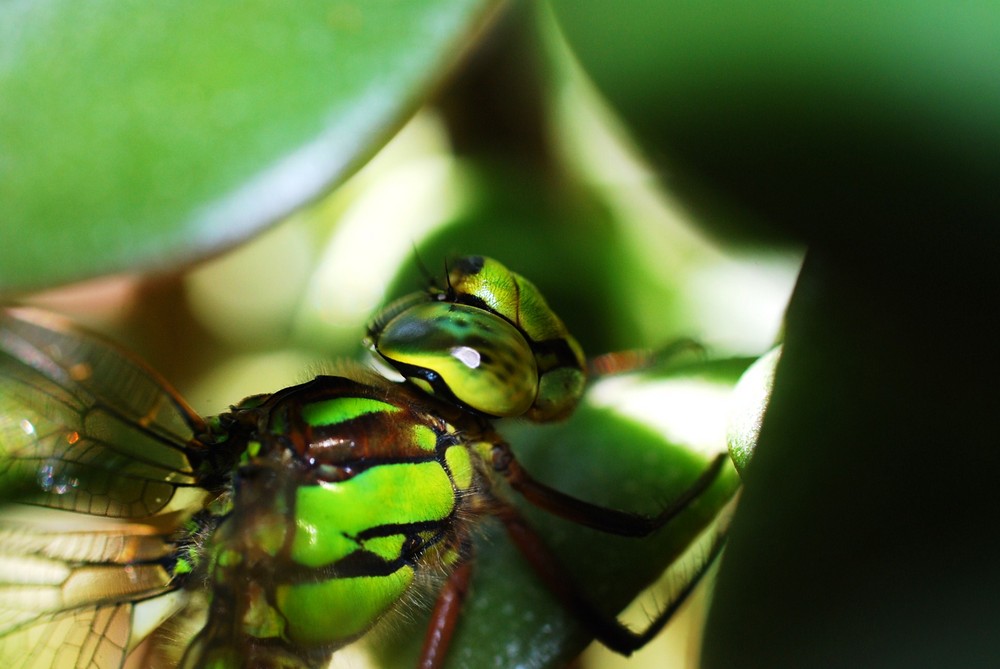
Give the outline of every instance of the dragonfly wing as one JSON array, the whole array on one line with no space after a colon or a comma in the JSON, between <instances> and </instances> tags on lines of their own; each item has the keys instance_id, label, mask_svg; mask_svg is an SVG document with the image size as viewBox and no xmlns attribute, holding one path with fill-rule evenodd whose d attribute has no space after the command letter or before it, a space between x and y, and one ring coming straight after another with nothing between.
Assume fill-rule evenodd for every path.
<instances>
[{"instance_id":1,"label":"dragonfly wing","mask_svg":"<svg viewBox=\"0 0 1000 669\"><path fill-rule=\"evenodd\" d=\"M115 605L74 610L53 615L5 636L0 656L8 667L15 669L117 669L122 666L126 653L133 603L124 603Z\"/></svg>"},{"instance_id":2,"label":"dragonfly wing","mask_svg":"<svg viewBox=\"0 0 1000 669\"><path fill-rule=\"evenodd\" d=\"M80 514L7 505L0 527L0 659L8 665L45 668L120 667L127 651L141 640L131 633L134 602L155 598L171 591L171 575L168 568L172 547L165 536L156 534L150 526L102 520L92 527L85 527L87 519Z\"/></svg>"},{"instance_id":3,"label":"dragonfly wing","mask_svg":"<svg viewBox=\"0 0 1000 669\"><path fill-rule=\"evenodd\" d=\"M198 485L191 454L195 452L194 435L205 432L204 423L157 374L140 362L96 336L79 330L56 316L31 310L5 310L0 317L0 486L6 499L101 516L132 519L148 517L195 504L190 495L173 499L184 488Z\"/></svg>"},{"instance_id":4,"label":"dragonfly wing","mask_svg":"<svg viewBox=\"0 0 1000 669\"><path fill-rule=\"evenodd\" d=\"M11 666L43 669L120 667L126 656L149 630L134 631L136 609L173 593L172 568L175 535L184 522L207 503L210 493L200 487L196 466L202 447L196 437L206 431L204 423L154 371L113 345L54 316L28 309L0 310L0 660Z\"/></svg>"}]
</instances>

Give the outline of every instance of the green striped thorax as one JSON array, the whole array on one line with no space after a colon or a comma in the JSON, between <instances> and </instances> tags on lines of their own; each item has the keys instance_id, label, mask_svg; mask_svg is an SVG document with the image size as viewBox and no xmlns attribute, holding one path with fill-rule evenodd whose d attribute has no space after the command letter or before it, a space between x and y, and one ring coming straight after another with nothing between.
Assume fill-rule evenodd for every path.
<instances>
[{"instance_id":1,"label":"green striped thorax","mask_svg":"<svg viewBox=\"0 0 1000 669\"><path fill-rule=\"evenodd\" d=\"M460 258L448 272L446 287L413 294L387 307L369 324L368 342L373 350L407 379L429 394L491 417L525 416L539 422L562 419L575 409L586 384L585 361L582 349L531 282L494 260L479 255Z\"/></svg>"},{"instance_id":2,"label":"green striped thorax","mask_svg":"<svg viewBox=\"0 0 1000 669\"><path fill-rule=\"evenodd\" d=\"M320 377L233 410L233 439L246 445L246 453L235 475L232 509L210 540L208 570L214 595L207 625L188 653L188 660L226 668L231 649L213 640L231 638L222 630L236 626L270 660L292 647L300 658L314 650L317 658L361 636L401 600L422 569L432 572L448 568L462 557L463 505L476 487L469 425L462 429L463 438L438 412L428 413L411 397L388 392L388 382L377 378Z\"/></svg>"}]
</instances>

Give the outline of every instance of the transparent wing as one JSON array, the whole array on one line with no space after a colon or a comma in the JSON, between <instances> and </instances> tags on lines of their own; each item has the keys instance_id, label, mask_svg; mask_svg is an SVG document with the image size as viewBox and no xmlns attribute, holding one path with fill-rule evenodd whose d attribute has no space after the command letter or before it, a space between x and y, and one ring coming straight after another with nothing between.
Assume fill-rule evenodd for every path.
<instances>
[{"instance_id":1,"label":"transparent wing","mask_svg":"<svg viewBox=\"0 0 1000 669\"><path fill-rule=\"evenodd\" d=\"M0 521L0 659L6 666L47 668L120 667L127 652L182 603L163 601L176 607L172 610L160 610L155 622L142 624L140 633L132 632L137 605L149 609L152 601L173 591L170 569L173 547L167 534L149 525L96 518L73 512L40 509L8 503Z\"/></svg>"},{"instance_id":2,"label":"transparent wing","mask_svg":"<svg viewBox=\"0 0 1000 669\"><path fill-rule=\"evenodd\" d=\"M36 310L5 310L0 317L0 483L5 499L108 517L138 519L173 510L189 501L170 506L180 488L198 484L191 460L193 436L206 430L203 422L153 370L97 337L75 328L64 320Z\"/></svg>"},{"instance_id":3,"label":"transparent wing","mask_svg":"<svg viewBox=\"0 0 1000 669\"><path fill-rule=\"evenodd\" d=\"M8 666L17 669L76 669L80 668L97 669L116 669L121 666L125 656L130 624L132 603L74 610L53 616L32 626L5 637L4 658Z\"/></svg>"},{"instance_id":4,"label":"transparent wing","mask_svg":"<svg viewBox=\"0 0 1000 669\"><path fill-rule=\"evenodd\" d=\"M0 310L0 661L7 666L40 669L118 668L138 642L181 605L171 576L175 538L182 523L205 504L210 494L199 487L195 464L203 447L195 438L206 430L204 422L150 368L100 338L76 328L58 317L27 309Z\"/></svg>"}]
</instances>

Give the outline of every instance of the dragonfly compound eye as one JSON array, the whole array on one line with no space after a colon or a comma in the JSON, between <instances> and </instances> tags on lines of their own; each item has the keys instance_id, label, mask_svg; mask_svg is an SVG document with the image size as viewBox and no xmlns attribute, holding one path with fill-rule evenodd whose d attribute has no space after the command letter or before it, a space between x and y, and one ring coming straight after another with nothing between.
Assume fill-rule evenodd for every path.
<instances>
[{"instance_id":1,"label":"dragonfly compound eye","mask_svg":"<svg viewBox=\"0 0 1000 669\"><path fill-rule=\"evenodd\" d=\"M487 415L505 417L522 415L540 423L563 418L573 411L584 390L586 380L584 355L579 345L531 282L494 260L481 256L461 257L449 271L445 289L433 288L427 293L411 295L393 304L376 317L368 331L375 350L401 373L425 391Z\"/></svg>"},{"instance_id":2,"label":"dragonfly compound eye","mask_svg":"<svg viewBox=\"0 0 1000 669\"><path fill-rule=\"evenodd\" d=\"M539 384L536 360L529 343L513 325L488 311L471 306L441 302L427 302L412 306L387 322L374 340L376 351L405 376L428 393L454 400L476 411L493 416L516 416L524 414L534 403Z\"/></svg>"}]
</instances>

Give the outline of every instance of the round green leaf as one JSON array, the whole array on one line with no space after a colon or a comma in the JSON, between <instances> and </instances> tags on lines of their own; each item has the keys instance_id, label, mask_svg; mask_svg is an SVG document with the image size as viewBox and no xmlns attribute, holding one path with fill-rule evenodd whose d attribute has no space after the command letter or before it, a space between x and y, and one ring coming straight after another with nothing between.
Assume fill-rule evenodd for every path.
<instances>
[{"instance_id":1,"label":"round green leaf","mask_svg":"<svg viewBox=\"0 0 1000 669\"><path fill-rule=\"evenodd\" d=\"M339 180L376 150L452 60L464 37L483 20L488 0L417 0L403 3L380 0L363 3L308 1L289 4L266 2L86 2L4 3L0 8L0 290L25 289L113 271L163 268L210 254L244 238Z\"/></svg>"}]
</instances>

